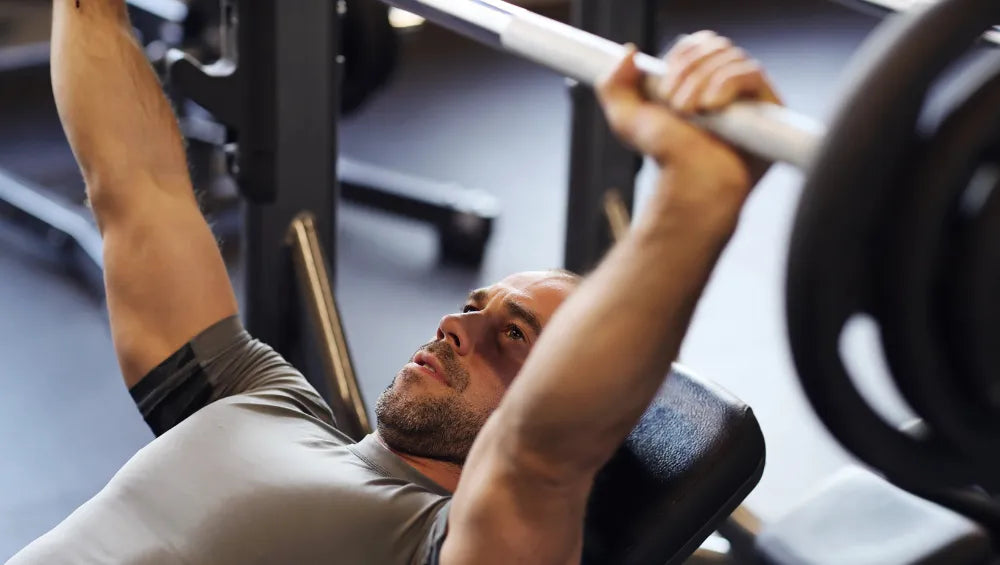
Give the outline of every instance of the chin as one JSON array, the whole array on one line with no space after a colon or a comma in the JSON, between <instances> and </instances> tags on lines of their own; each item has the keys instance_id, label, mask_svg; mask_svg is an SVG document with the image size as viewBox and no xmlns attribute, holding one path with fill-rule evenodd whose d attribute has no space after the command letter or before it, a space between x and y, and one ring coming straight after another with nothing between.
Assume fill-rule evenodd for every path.
<instances>
[{"instance_id":1,"label":"chin","mask_svg":"<svg viewBox=\"0 0 1000 565\"><path fill-rule=\"evenodd\" d=\"M409 377L401 376L379 396L375 408L377 427L380 437L395 450L417 456L430 458L462 464L478 432L485 420L485 416L465 406L458 395L435 391L430 387Z\"/></svg>"}]
</instances>

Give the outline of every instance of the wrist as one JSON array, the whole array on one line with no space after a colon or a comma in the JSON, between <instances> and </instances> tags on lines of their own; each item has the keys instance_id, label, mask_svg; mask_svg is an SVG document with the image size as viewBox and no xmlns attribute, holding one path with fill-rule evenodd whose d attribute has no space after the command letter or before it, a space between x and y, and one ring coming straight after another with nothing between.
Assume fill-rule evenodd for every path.
<instances>
[{"instance_id":1,"label":"wrist","mask_svg":"<svg viewBox=\"0 0 1000 565\"><path fill-rule=\"evenodd\" d=\"M724 244L731 236L737 227L741 211L749 192L743 179L724 180L715 174L691 175L665 168L661 174L654 193L635 224L635 229L649 235L655 236L669 232L673 238L680 232L711 241L718 241Z\"/></svg>"}]
</instances>

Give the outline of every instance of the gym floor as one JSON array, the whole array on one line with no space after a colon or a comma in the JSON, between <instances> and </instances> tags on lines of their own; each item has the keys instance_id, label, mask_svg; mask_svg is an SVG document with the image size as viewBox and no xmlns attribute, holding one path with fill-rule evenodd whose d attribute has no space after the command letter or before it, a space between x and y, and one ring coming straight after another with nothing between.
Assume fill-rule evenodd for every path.
<instances>
[{"instance_id":1,"label":"gym floor","mask_svg":"<svg viewBox=\"0 0 1000 565\"><path fill-rule=\"evenodd\" d=\"M341 125L342 149L346 155L411 173L485 189L497 195L504 208L481 271L439 266L435 231L422 224L346 205L340 216L336 289L363 392L370 406L415 348L432 337L440 316L457 308L467 291L516 271L561 265L567 180L569 104L563 80L558 76L430 27L406 38L400 67L393 83L362 111ZM47 530L100 489L130 456L151 439L121 382L111 346L104 306L66 273L37 252L35 243L0 225L0 502L0 558L4 559ZM782 301L785 252L801 178L794 170L778 166L758 189L697 313L682 355L682 362L731 390L754 408L768 441L768 464L762 482L746 503L765 520L779 517L832 472L851 461L819 424L800 392L786 343ZM665 4L661 18L663 37L708 27L729 35L763 61L791 107L821 119L830 113L838 90L838 77L852 53L877 21L824 0L789 0L746 3L675 0ZM26 87L9 75L0 80L0 166L38 183L79 193L82 185L58 125L46 86ZM844 343L855 366L864 367L865 387L896 420L906 417L898 402L876 384L879 360L867 349L863 324L858 334ZM45 14L17 19L27 28L46 29ZM0 29L0 43L18 36L19 30ZM0 0L0 11L29 3Z\"/></svg>"}]
</instances>

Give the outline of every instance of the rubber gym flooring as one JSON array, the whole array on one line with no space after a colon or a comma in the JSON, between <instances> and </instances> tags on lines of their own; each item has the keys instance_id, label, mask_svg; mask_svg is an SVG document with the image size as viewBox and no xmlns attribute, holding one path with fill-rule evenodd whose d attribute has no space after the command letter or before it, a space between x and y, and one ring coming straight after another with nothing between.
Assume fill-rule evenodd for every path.
<instances>
[{"instance_id":1,"label":"rubber gym flooring","mask_svg":"<svg viewBox=\"0 0 1000 565\"><path fill-rule=\"evenodd\" d=\"M369 406L416 347L431 338L440 316L457 308L468 290L516 271L561 265L568 156L568 99L562 78L438 30L428 29L407 38L399 72L390 87L341 127L344 154L412 173L493 191L504 210L480 272L438 265L435 231L425 225L346 205L340 215L337 291L363 392ZM118 375L103 307L78 283L36 251L33 242L0 225L0 558L4 559L53 526L102 487L117 469L152 437L135 411ZM729 389L754 407L768 442L768 465L761 484L747 501L765 520L784 513L822 479L850 460L814 418L798 387L786 343L782 299L785 250L801 178L797 172L778 166L758 189L698 311L681 357L684 363ZM709 26L733 37L763 61L791 107L820 118L827 115L835 99L840 71L875 21L823 0L768 2L751 10L736 1L703 3L686 0L668 3L661 18L664 37ZM0 76L0 166L39 183L79 194L80 182L54 113L44 78ZM852 360L874 378L865 384L897 420L905 415L886 391L873 384L878 361L862 339L847 339ZM27 19L21 25L45 29L45 21ZM14 2L0 0L0 10Z\"/></svg>"}]
</instances>

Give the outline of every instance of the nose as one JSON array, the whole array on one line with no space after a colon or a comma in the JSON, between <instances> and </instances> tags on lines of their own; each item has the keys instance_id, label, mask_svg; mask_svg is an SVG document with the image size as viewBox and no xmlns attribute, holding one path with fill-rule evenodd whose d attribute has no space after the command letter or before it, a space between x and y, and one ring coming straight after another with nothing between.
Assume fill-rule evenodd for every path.
<instances>
[{"instance_id":1,"label":"nose","mask_svg":"<svg viewBox=\"0 0 1000 565\"><path fill-rule=\"evenodd\" d=\"M440 322L437 332L437 340L447 340L455 349L459 355L467 355L472 352L473 348L472 330L471 326L473 322L468 314L450 314L443 317Z\"/></svg>"}]
</instances>

